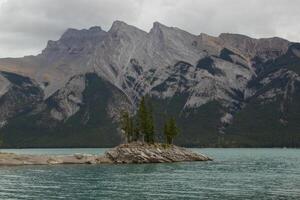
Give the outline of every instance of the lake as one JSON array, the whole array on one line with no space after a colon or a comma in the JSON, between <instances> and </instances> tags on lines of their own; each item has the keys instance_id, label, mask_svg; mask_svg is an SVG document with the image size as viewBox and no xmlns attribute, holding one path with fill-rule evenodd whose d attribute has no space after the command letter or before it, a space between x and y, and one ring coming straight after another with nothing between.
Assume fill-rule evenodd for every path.
<instances>
[{"instance_id":1,"label":"lake","mask_svg":"<svg viewBox=\"0 0 300 200\"><path fill-rule=\"evenodd\" d=\"M122 165L69 165L47 166L32 166L0 167L0 199L99 199L103 200L114 199L127 199L131 200L154 199L208 199L233 200L238 199L273 200L277 199L288 200L300 200L300 149L209 149L191 149L197 152L201 152L215 159L211 162L174 163L170 164L146 164L138 165L134 164ZM102 154L107 149L11 149L2 151L29 154L70 154L77 153Z\"/></svg>"}]
</instances>

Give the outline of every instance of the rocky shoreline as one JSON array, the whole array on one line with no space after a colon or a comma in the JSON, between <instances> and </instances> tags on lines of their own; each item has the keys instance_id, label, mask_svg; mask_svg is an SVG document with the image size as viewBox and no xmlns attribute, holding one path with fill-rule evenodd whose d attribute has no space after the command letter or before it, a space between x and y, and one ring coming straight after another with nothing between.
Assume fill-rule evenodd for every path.
<instances>
[{"instance_id":1,"label":"rocky shoreline","mask_svg":"<svg viewBox=\"0 0 300 200\"><path fill-rule=\"evenodd\" d=\"M185 148L172 145L167 146L163 144L149 144L136 142L134 143L126 144L122 144L110 150L106 151L104 155L75 154L73 155L59 155L55 156L49 155L19 155L11 153L0 153L0 166L11 165L46 165L69 164L108 164L145 163L166 163L179 162L202 161L209 161L213 159L199 153L195 153Z\"/></svg>"}]
</instances>

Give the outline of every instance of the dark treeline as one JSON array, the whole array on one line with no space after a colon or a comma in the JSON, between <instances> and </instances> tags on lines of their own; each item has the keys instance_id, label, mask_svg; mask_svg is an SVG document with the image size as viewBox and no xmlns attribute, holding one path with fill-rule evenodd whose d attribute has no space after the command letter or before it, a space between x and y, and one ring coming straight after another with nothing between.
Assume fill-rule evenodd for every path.
<instances>
[{"instance_id":1,"label":"dark treeline","mask_svg":"<svg viewBox=\"0 0 300 200\"><path fill-rule=\"evenodd\" d=\"M121 129L126 138L127 142L140 141L152 144L157 142L157 135L155 132L155 127L153 115L153 109L150 101L143 96L139 104L138 109L136 114L132 114L127 110L122 110L120 118L121 125ZM164 124L164 128L163 132L165 141L168 144L172 144L174 139L179 133L179 131L177 127L176 122L174 117L166 117Z\"/></svg>"}]
</instances>

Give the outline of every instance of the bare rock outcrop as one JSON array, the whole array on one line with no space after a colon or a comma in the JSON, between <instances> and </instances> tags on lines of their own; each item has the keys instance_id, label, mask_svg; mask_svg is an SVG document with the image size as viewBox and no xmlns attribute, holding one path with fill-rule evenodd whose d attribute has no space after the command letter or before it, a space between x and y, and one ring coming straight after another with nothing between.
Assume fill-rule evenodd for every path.
<instances>
[{"instance_id":1,"label":"bare rock outcrop","mask_svg":"<svg viewBox=\"0 0 300 200\"><path fill-rule=\"evenodd\" d=\"M0 166L7 166L28 165L47 165L68 164L97 164L108 163L112 163L110 160L103 156L95 155L78 154L70 155L59 155L55 156L51 155L20 155L9 153L0 153Z\"/></svg>"},{"instance_id":2,"label":"bare rock outcrop","mask_svg":"<svg viewBox=\"0 0 300 200\"><path fill-rule=\"evenodd\" d=\"M32 165L46 165L69 164L119 164L136 163L140 164L145 163L170 163L174 162L195 161L209 161L213 159L199 153L195 153L185 148L179 147L174 145L154 144L149 144L138 142L133 142L135 143L122 144L108 151L103 155L76 154L72 155L19 155L11 153L0 153L0 166Z\"/></svg>"},{"instance_id":3,"label":"bare rock outcrop","mask_svg":"<svg viewBox=\"0 0 300 200\"><path fill-rule=\"evenodd\" d=\"M173 162L196 161L208 161L213 159L208 157L201 154L195 153L185 148L180 147L173 145L167 146L163 144L150 144L135 142L136 143L124 144L120 145L106 152L104 155L114 163L169 163Z\"/></svg>"}]
</instances>

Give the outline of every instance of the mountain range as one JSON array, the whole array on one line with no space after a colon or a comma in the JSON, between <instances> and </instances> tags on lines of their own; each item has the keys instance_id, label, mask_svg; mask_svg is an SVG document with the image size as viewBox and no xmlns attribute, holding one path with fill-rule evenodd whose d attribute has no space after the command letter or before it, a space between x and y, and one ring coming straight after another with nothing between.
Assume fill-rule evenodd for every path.
<instances>
[{"instance_id":1,"label":"mountain range","mask_svg":"<svg viewBox=\"0 0 300 200\"><path fill-rule=\"evenodd\" d=\"M300 147L300 44L276 37L257 39L238 34L223 33L216 37L205 34L195 35L175 27L171 27L155 22L149 33L120 21L115 21L109 30L105 31L97 26L81 30L69 29L56 41L48 41L46 48L38 55L19 58L0 58L0 134L3 147L110 147L120 143L122 137L118 128L118 119L121 109L129 109L134 113L142 96L146 96L151 99L157 130L157 138L162 140L161 123L167 115L175 116L180 128L180 134L174 142L179 145L200 147Z\"/></svg>"}]
</instances>

